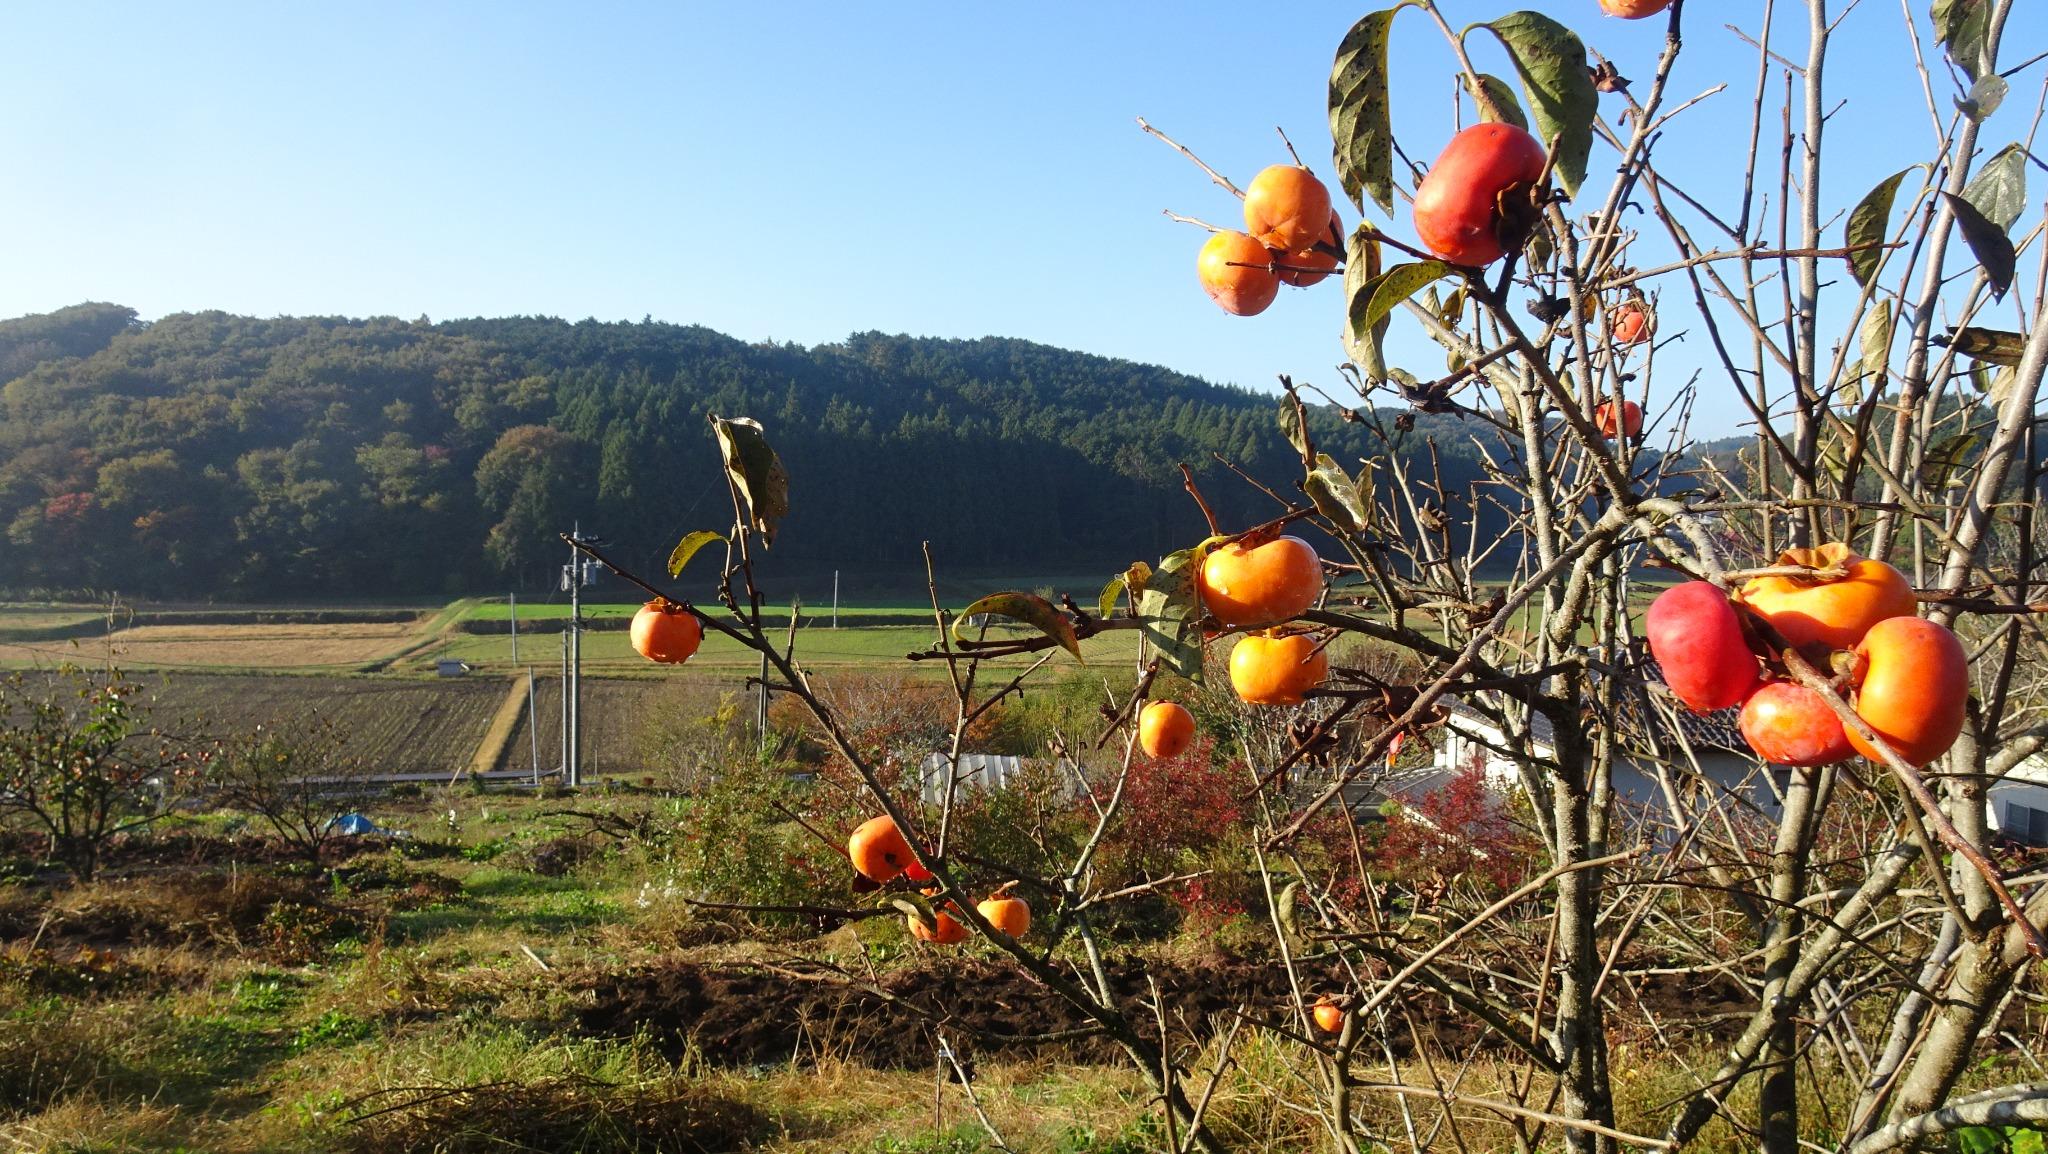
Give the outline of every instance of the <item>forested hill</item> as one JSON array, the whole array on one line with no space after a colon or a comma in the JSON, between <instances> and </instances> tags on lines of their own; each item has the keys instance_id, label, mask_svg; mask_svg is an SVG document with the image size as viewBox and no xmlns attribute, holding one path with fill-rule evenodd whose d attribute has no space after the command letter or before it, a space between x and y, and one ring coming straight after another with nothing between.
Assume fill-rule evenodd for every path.
<instances>
[{"instance_id":1,"label":"forested hill","mask_svg":"<svg viewBox=\"0 0 2048 1154\"><path fill-rule=\"evenodd\" d=\"M706 413L759 418L791 472L793 508L769 559L780 572L916 570L923 540L952 571L1102 572L1200 539L1204 527L1181 485L1175 462L1190 461L1224 520L1239 527L1270 515L1274 504L1212 462L1217 451L1290 493L1300 465L1278 430L1273 398L1147 366L1008 339L936 340L868 333L822 347L746 343L701 327L520 318L449 321L175 315L145 325L120 305L88 304L0 324L0 589L110 589L161 596L276 599L549 587L562 552L554 534L576 521L616 542L621 558L654 570L682 531L724 527L730 515ZM1318 434L1337 458L1352 464L1369 449L1361 431L1318 414ZM1477 473L1453 418L1445 421L1450 478L1462 487Z\"/></svg>"}]
</instances>

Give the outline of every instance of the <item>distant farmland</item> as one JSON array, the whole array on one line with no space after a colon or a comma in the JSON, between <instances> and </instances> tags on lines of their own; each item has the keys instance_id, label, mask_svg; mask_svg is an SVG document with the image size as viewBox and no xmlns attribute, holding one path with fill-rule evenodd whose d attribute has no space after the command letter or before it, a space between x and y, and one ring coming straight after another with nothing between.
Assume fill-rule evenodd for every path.
<instances>
[{"instance_id":1,"label":"distant farmland","mask_svg":"<svg viewBox=\"0 0 2048 1154\"><path fill-rule=\"evenodd\" d=\"M560 763L562 693L559 680L549 676L535 680L536 730L529 730L524 677L475 676L447 679L372 677L228 675L180 672L139 677L152 693L155 723L180 734L225 738L248 733L258 726L287 731L318 717L331 721L347 736L349 753L364 758L375 773L431 773L457 780L470 769L495 713L510 693L520 698L519 717L490 768L515 771L530 770L536 750L541 771L552 772ZM658 755L664 735L710 730L706 721L729 693L738 701L739 684L720 686L701 678L586 678L582 689L583 760L586 779L606 775L637 776L667 769Z\"/></svg>"},{"instance_id":2,"label":"distant farmland","mask_svg":"<svg viewBox=\"0 0 2048 1154\"><path fill-rule=\"evenodd\" d=\"M0 667L68 662L116 665L133 670L315 674L376 673L430 677L441 659L463 660L480 672L516 673L529 665L544 673L559 666L566 604L520 604L516 659L507 604L466 598L440 607L413 610L268 607L244 610L125 610L129 624L107 631L107 610L85 606L0 606ZM891 668L915 675L941 674L939 662L909 663L904 655L931 648L937 638L928 607L906 604L842 607L839 628L807 608L799 622L796 659L813 669ZM592 676L676 676L736 683L758 665L759 655L713 631L686 670L664 670L651 666L631 651L624 626L636 604L600 603L584 607L591 625L582 642L584 668ZM1082 642L1089 661L1126 661L1135 654L1135 633L1119 632ZM788 610L767 610L777 642L783 641ZM1022 636L1026 632L998 623L989 636Z\"/></svg>"},{"instance_id":3,"label":"distant farmland","mask_svg":"<svg viewBox=\"0 0 2048 1154\"><path fill-rule=\"evenodd\" d=\"M154 692L154 723L180 732L221 737L247 733L259 725L287 731L317 716L335 724L348 737L350 752L364 757L378 773L456 773L467 768L496 708L506 695L510 679L492 678L436 681L389 678L307 676L282 677L175 673L140 678Z\"/></svg>"}]
</instances>

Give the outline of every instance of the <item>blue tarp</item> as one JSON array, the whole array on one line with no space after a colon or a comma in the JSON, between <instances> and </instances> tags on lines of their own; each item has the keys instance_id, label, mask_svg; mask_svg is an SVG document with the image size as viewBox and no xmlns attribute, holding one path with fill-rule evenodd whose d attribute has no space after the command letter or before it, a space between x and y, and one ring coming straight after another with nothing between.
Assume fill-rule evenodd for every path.
<instances>
[{"instance_id":1,"label":"blue tarp","mask_svg":"<svg viewBox=\"0 0 2048 1154\"><path fill-rule=\"evenodd\" d=\"M329 820L328 827L330 831L346 836L384 836L391 837L402 836L398 832L380 827L367 817L359 813L349 813Z\"/></svg>"}]
</instances>

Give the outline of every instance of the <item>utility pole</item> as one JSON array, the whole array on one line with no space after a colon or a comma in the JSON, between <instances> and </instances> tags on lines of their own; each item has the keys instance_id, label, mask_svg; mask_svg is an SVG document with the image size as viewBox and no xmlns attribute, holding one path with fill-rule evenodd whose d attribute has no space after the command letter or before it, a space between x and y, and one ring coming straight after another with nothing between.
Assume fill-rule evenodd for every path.
<instances>
[{"instance_id":1,"label":"utility pole","mask_svg":"<svg viewBox=\"0 0 2048 1154\"><path fill-rule=\"evenodd\" d=\"M560 635L561 649L560 706L561 712L559 778L560 783L566 785L569 779L569 735L570 721L569 704L570 676L568 634L566 629Z\"/></svg>"},{"instance_id":2,"label":"utility pole","mask_svg":"<svg viewBox=\"0 0 2048 1154\"><path fill-rule=\"evenodd\" d=\"M834 572L831 626L835 631L839 626L838 619L839 606L840 578L839 571L836 568Z\"/></svg>"},{"instance_id":3,"label":"utility pole","mask_svg":"<svg viewBox=\"0 0 2048 1154\"><path fill-rule=\"evenodd\" d=\"M761 661L756 717L757 747L765 750L767 742L766 724L767 718L769 692L768 687L769 663L767 654L764 650Z\"/></svg>"},{"instance_id":4,"label":"utility pole","mask_svg":"<svg viewBox=\"0 0 2048 1154\"><path fill-rule=\"evenodd\" d=\"M563 570L563 580L571 597L571 616L567 633L567 682L565 686L565 749L564 774L565 786L581 787L580 642L584 626L580 611L580 591L584 584L594 583L596 562L586 559L576 546L602 544L602 538L581 534L579 521L572 529L570 562Z\"/></svg>"},{"instance_id":5,"label":"utility pole","mask_svg":"<svg viewBox=\"0 0 2048 1154\"><path fill-rule=\"evenodd\" d=\"M580 645L582 626L580 614L580 590L582 583L582 565L580 557L572 552L570 646L571 656L570 731L570 787L581 786ZM580 525L576 531L580 537Z\"/></svg>"},{"instance_id":6,"label":"utility pole","mask_svg":"<svg viewBox=\"0 0 2048 1154\"><path fill-rule=\"evenodd\" d=\"M534 671L532 667L527 666L527 689L529 713L528 722L530 745L531 767L534 787L538 790L541 784L541 778L537 748L537 715Z\"/></svg>"},{"instance_id":7,"label":"utility pole","mask_svg":"<svg viewBox=\"0 0 2048 1154\"><path fill-rule=\"evenodd\" d=\"M508 594L509 615L511 634L511 663L517 667L519 663L517 641L517 619L516 592Z\"/></svg>"}]
</instances>

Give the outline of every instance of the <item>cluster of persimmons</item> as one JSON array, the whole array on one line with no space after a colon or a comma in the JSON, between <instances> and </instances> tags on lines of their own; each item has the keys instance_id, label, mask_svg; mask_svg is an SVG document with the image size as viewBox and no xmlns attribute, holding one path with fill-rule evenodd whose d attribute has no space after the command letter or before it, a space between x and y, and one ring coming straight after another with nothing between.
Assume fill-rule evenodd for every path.
<instances>
[{"instance_id":1,"label":"cluster of persimmons","mask_svg":"<svg viewBox=\"0 0 2048 1154\"><path fill-rule=\"evenodd\" d=\"M1821 692L1788 676L1788 650L1831 681L1864 723L1907 762L1920 767L1945 753L1963 730L1969 687L1967 655L1949 628L1917 616L1918 599L1902 573L1886 563L1857 556L1846 544L1830 543L1816 549L1788 551L1779 561L1791 573L1756 576L1730 595L1708 581L1687 582L1659 594L1646 613L1646 635L1669 688L1689 708L1700 713L1740 706L1740 730L1752 750L1767 761L1796 768L1840 763L1857 753L1881 761L1881 753L1839 715Z\"/></svg>"},{"instance_id":2,"label":"cluster of persimmons","mask_svg":"<svg viewBox=\"0 0 2048 1154\"><path fill-rule=\"evenodd\" d=\"M870 881L882 885L900 876L915 883L932 881L934 876L921 865L901 830L891 818L882 814L859 825L848 840L847 854L857 872ZM1015 939L1024 936L1032 922L1028 903L1009 894L1007 884L976 905L978 914L995 930ZM946 908L933 913L929 922L915 914L905 915L909 929L916 939L943 945L959 944L971 936L955 905L949 902ZM925 891L929 895L938 892L934 889Z\"/></svg>"},{"instance_id":3,"label":"cluster of persimmons","mask_svg":"<svg viewBox=\"0 0 2048 1154\"><path fill-rule=\"evenodd\" d=\"M1253 316L1269 308L1283 284L1304 288L1324 281L1347 255L1344 227L1327 186L1303 165L1271 165L1257 174L1243 194L1244 231L1214 231L1198 253L1197 274L1204 291L1220 307L1234 315ZM1470 268L1488 267L1518 246L1529 230L1531 194L1546 177L1549 159L1540 141L1516 124L1488 121L1456 133L1415 191L1412 214L1414 230L1425 249L1448 262ZM1607 310L1606 324L1613 346L1623 350L1651 339L1654 318L1641 300L1632 296ZM1607 438L1640 436L1644 415L1638 402L1615 399L1599 404L1593 420ZM1609 14L1637 20L1669 7L1669 0L1602 0Z\"/></svg>"}]
</instances>

